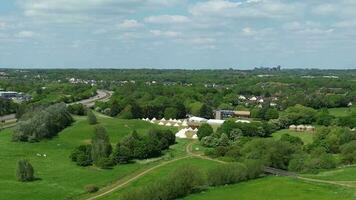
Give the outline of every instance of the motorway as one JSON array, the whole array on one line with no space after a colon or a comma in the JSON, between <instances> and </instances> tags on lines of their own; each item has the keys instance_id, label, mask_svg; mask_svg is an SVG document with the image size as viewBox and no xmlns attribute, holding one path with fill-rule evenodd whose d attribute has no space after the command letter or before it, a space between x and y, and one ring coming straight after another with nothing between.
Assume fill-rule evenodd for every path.
<instances>
[{"instance_id":1,"label":"motorway","mask_svg":"<svg viewBox=\"0 0 356 200\"><path fill-rule=\"evenodd\" d=\"M94 96L87 99L86 99L68 104L66 105L70 105L80 103L86 106L87 107L92 107L94 106L96 101L102 101L104 102L109 101L109 100L113 93L112 91L102 90L97 90L97 94ZM12 114L8 115L0 116L0 123L5 122L16 120L15 115L16 114Z\"/></svg>"}]
</instances>

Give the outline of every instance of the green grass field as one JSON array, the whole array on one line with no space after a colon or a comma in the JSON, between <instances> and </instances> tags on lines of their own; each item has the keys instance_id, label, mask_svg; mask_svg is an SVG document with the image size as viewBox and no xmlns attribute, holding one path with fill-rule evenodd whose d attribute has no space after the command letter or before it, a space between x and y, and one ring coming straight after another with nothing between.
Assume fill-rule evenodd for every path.
<instances>
[{"instance_id":1,"label":"green grass field","mask_svg":"<svg viewBox=\"0 0 356 200\"><path fill-rule=\"evenodd\" d=\"M288 134L292 136L295 136L301 138L304 143L305 144L309 144L313 142L313 133L309 132L298 132L287 129L283 129L283 130L278 131L272 134L273 138L278 139L276 140L280 139L283 134Z\"/></svg>"},{"instance_id":2,"label":"green grass field","mask_svg":"<svg viewBox=\"0 0 356 200\"><path fill-rule=\"evenodd\" d=\"M148 174L131 183L125 187L114 192L109 195L103 197L98 199L109 200L116 200L120 199L120 194L121 194L125 191L136 188L144 186L152 183L155 181L163 179L169 174L175 170L183 166L190 165L196 167L205 171L219 165L219 163L213 161L201 159L199 158L188 158L186 159L180 160L166 165L156 169Z\"/></svg>"},{"instance_id":3,"label":"green grass field","mask_svg":"<svg viewBox=\"0 0 356 200\"><path fill-rule=\"evenodd\" d=\"M337 117L341 117L349 115L353 112L356 112L356 106L351 106L353 107L337 108L332 108L328 109L329 113L334 116Z\"/></svg>"},{"instance_id":4,"label":"green grass field","mask_svg":"<svg viewBox=\"0 0 356 200\"><path fill-rule=\"evenodd\" d=\"M340 181L352 181L356 183L356 166L351 166L353 167L338 168L338 169L323 171L317 174L307 175L303 175L303 176L311 178L319 179L323 180Z\"/></svg>"},{"instance_id":5,"label":"green grass field","mask_svg":"<svg viewBox=\"0 0 356 200\"><path fill-rule=\"evenodd\" d=\"M228 186L214 188L201 193L188 196L183 200L215 200L219 199L228 200L301 200L311 199L309 200L349 200L356 199L356 191L351 189L347 189L336 186L321 184L309 183L290 178L269 176L264 178L259 179Z\"/></svg>"},{"instance_id":6,"label":"green grass field","mask_svg":"<svg viewBox=\"0 0 356 200\"><path fill-rule=\"evenodd\" d=\"M76 117L76 122L70 127L61 132L58 137L37 143L23 143L11 142L12 129L6 129L0 132L0 158L1 162L0 169L0 184L1 198L6 199L27 199L31 200L52 199L56 199L61 200L84 192L85 185L92 184L100 186L104 186L138 170L151 164L150 162L144 163L139 163L117 166L111 170L104 170L93 167L79 167L69 160L69 156L72 150L77 146L81 144L89 143L93 133L93 127L89 125L84 117ZM115 145L121 138L130 133L135 129L140 133L146 132L149 128L156 126L143 121L114 119L105 117L99 117L99 121L107 130L113 145ZM34 167L36 176L41 180L29 183L21 183L16 180L15 175L18 160L24 158L28 159ZM182 154L181 150L176 150L169 154ZM47 155L47 157L42 157L36 156L37 153Z\"/></svg>"}]
</instances>

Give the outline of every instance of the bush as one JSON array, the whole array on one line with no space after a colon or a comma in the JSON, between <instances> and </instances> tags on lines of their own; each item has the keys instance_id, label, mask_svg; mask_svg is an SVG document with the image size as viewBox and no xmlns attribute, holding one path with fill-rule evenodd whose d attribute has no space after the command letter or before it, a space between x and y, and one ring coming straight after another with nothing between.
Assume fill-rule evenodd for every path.
<instances>
[{"instance_id":1,"label":"bush","mask_svg":"<svg viewBox=\"0 0 356 200\"><path fill-rule=\"evenodd\" d=\"M88 193L94 193L98 191L99 191L99 187L95 185L91 185L93 184L89 185L86 185L85 187L85 191Z\"/></svg>"},{"instance_id":2,"label":"bush","mask_svg":"<svg viewBox=\"0 0 356 200\"><path fill-rule=\"evenodd\" d=\"M131 161L131 159L145 159L160 156L163 150L169 149L169 146L175 144L175 136L173 132L169 130L151 129L146 135L139 136L136 131L129 135L123 138L117 145L112 157L115 163L127 163Z\"/></svg>"},{"instance_id":3,"label":"bush","mask_svg":"<svg viewBox=\"0 0 356 200\"><path fill-rule=\"evenodd\" d=\"M108 162L106 158L110 158L109 157L112 151L112 148L109 137L104 127L97 125L96 127L95 125L95 130L94 135L92 139L92 143L91 156L95 165L105 168L107 167Z\"/></svg>"},{"instance_id":4,"label":"bush","mask_svg":"<svg viewBox=\"0 0 356 200\"><path fill-rule=\"evenodd\" d=\"M86 114L86 108L83 104L79 103L77 104L73 104L68 106L68 111L72 114L76 115L83 116Z\"/></svg>"},{"instance_id":5,"label":"bush","mask_svg":"<svg viewBox=\"0 0 356 200\"><path fill-rule=\"evenodd\" d=\"M200 140L205 137L210 136L213 134L213 129L209 124L205 123L201 125L198 130L197 135L199 139Z\"/></svg>"},{"instance_id":6,"label":"bush","mask_svg":"<svg viewBox=\"0 0 356 200\"><path fill-rule=\"evenodd\" d=\"M90 125L94 125L98 123L97 120L97 119L94 113L90 110L88 110L87 113L87 118L88 122Z\"/></svg>"},{"instance_id":7,"label":"bush","mask_svg":"<svg viewBox=\"0 0 356 200\"><path fill-rule=\"evenodd\" d=\"M34 174L34 170L32 166L29 162L28 160L20 160L19 162L18 160L18 165L17 169L16 174L17 179L22 182L26 182L33 181L35 179Z\"/></svg>"},{"instance_id":8,"label":"bush","mask_svg":"<svg viewBox=\"0 0 356 200\"><path fill-rule=\"evenodd\" d=\"M341 146L341 154L342 162L346 164L352 164L356 163L356 140L355 140Z\"/></svg>"},{"instance_id":9,"label":"bush","mask_svg":"<svg viewBox=\"0 0 356 200\"><path fill-rule=\"evenodd\" d=\"M76 162L77 165L82 166L87 166L92 165L93 160L92 162L91 152L92 146L90 145L80 145L80 146L73 150L73 151L70 156L71 160L75 162Z\"/></svg>"},{"instance_id":10,"label":"bush","mask_svg":"<svg viewBox=\"0 0 356 200\"><path fill-rule=\"evenodd\" d=\"M231 184L243 181L247 179L247 170L246 166L243 165L238 163L235 163L231 164L227 164L219 166L208 171L208 179L209 185L214 186L218 186L222 185Z\"/></svg>"},{"instance_id":11,"label":"bush","mask_svg":"<svg viewBox=\"0 0 356 200\"><path fill-rule=\"evenodd\" d=\"M12 139L15 141L25 141L36 142L46 138L51 138L57 135L61 131L65 128L69 126L74 121L67 109L66 105L64 103L60 103L48 107L42 110L33 111L33 112L26 113L17 125L14 131Z\"/></svg>"},{"instance_id":12,"label":"bush","mask_svg":"<svg viewBox=\"0 0 356 200\"><path fill-rule=\"evenodd\" d=\"M206 181L201 177L204 177L200 170L191 166L184 166L177 169L165 179L160 181L157 181L142 188L135 189L124 193L121 199L124 200L171 200L175 199L182 198L190 194L200 191L203 186L204 186Z\"/></svg>"}]
</instances>

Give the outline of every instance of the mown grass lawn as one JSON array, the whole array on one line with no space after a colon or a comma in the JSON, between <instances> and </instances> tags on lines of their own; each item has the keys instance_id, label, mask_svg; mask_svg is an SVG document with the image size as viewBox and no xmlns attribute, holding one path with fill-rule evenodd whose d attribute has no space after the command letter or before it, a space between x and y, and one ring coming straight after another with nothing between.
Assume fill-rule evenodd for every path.
<instances>
[{"instance_id":1,"label":"mown grass lawn","mask_svg":"<svg viewBox=\"0 0 356 200\"><path fill-rule=\"evenodd\" d=\"M16 199L40 200L45 199L57 200L62 200L84 192L85 185L92 184L103 186L115 181L120 178L132 173L146 166L146 164L137 164L119 165L110 170L104 170L93 167L79 167L69 160L69 156L72 150L77 146L81 144L89 143L93 133L93 127L88 124L85 117L76 117L76 122L70 127L63 131L55 138L37 143L25 143L11 142L12 129L7 129L0 132L0 199L5 199L9 200ZM115 145L121 138L130 133L135 129L140 133L146 132L148 129L157 126L143 121L133 120L123 120L103 117L99 117L99 121L107 130L113 145ZM29 183L21 183L16 180L15 175L18 160L23 158L28 159L35 169L35 174L40 180ZM40 156L35 154L46 154L48 157Z\"/></svg>"},{"instance_id":2,"label":"mown grass lawn","mask_svg":"<svg viewBox=\"0 0 356 200\"><path fill-rule=\"evenodd\" d=\"M282 129L284 130L280 130L272 134L273 138L274 138L278 140L280 139L282 135L286 134L290 134L289 135L301 138L305 145L306 144L311 144L313 141L313 133L311 132L298 132L287 129Z\"/></svg>"},{"instance_id":3,"label":"mown grass lawn","mask_svg":"<svg viewBox=\"0 0 356 200\"><path fill-rule=\"evenodd\" d=\"M220 164L216 162L208 160L206 160L198 158L185 158L187 159L180 160L173 163L168 164L159 168L158 168L134 181L121 189L119 189L112 193L99 199L104 200L119 200L122 193L128 190L146 186L153 183L158 180L161 180L165 178L171 173L175 170L184 166L190 165L198 168L202 170L203 173L212 168L215 167Z\"/></svg>"},{"instance_id":4,"label":"mown grass lawn","mask_svg":"<svg viewBox=\"0 0 356 200\"><path fill-rule=\"evenodd\" d=\"M356 166L351 166L353 167L346 167L330 170L323 171L318 173L319 174L306 174L302 176L312 178L324 180L339 181L354 181L356 184Z\"/></svg>"},{"instance_id":5,"label":"mown grass lawn","mask_svg":"<svg viewBox=\"0 0 356 200\"><path fill-rule=\"evenodd\" d=\"M341 117L349 115L353 112L356 112L356 106L351 106L353 107L336 108L332 108L328 109L329 113L334 116L337 117Z\"/></svg>"},{"instance_id":6,"label":"mown grass lawn","mask_svg":"<svg viewBox=\"0 0 356 200\"><path fill-rule=\"evenodd\" d=\"M299 200L351 200L356 199L356 191L353 190L330 185L310 183L304 182L303 181L285 177L276 177L271 176L263 178L249 181L233 185L214 188L198 194L193 194L183 199L186 200L216 200L220 199L227 200Z\"/></svg>"}]
</instances>

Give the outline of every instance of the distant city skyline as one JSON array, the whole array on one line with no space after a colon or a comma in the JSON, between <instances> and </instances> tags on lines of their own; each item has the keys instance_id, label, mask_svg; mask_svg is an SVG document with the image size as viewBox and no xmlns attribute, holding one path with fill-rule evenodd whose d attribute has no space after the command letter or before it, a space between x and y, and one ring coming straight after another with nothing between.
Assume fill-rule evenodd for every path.
<instances>
[{"instance_id":1,"label":"distant city skyline","mask_svg":"<svg viewBox=\"0 0 356 200\"><path fill-rule=\"evenodd\" d=\"M240 69L251 69L255 67L275 67L279 65L285 68L356 69L356 1L352 0L332 1L328 0L168 0L2 0L0 7L0 68L157 68L174 69L178 68L191 69L225 69L229 68Z\"/></svg>"}]
</instances>

